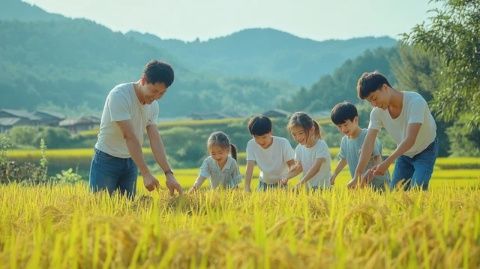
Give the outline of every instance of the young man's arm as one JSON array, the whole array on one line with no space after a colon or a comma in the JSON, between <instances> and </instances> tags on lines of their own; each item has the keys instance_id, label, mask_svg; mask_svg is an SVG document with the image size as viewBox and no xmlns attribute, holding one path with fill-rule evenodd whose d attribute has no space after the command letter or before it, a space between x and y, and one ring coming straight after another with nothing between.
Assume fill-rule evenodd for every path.
<instances>
[{"instance_id":1,"label":"young man's arm","mask_svg":"<svg viewBox=\"0 0 480 269\"><path fill-rule=\"evenodd\" d=\"M248 160L247 163L246 167L245 184L245 191L247 192L251 192L250 185L253 174L253 170L255 165L255 161L251 160Z\"/></svg>"},{"instance_id":2,"label":"young man's arm","mask_svg":"<svg viewBox=\"0 0 480 269\"><path fill-rule=\"evenodd\" d=\"M149 137L151 149L155 159L160 166L163 170L165 174L166 178L166 185L169 190L172 196L176 190L180 194L184 193L180 185L177 181L168 163L166 156L164 145L156 126L153 124L151 124L146 127L148 137Z\"/></svg>"},{"instance_id":3,"label":"young man's arm","mask_svg":"<svg viewBox=\"0 0 480 269\"><path fill-rule=\"evenodd\" d=\"M159 187L159 183L157 179L151 174L144 160L141 146L137 137L136 137L130 120L125 120L123 121L118 121L116 122L120 129L122 133L126 143L128 149L131 156L133 160L137 166L143 178L144 184L147 189L151 191Z\"/></svg>"},{"instance_id":4,"label":"young man's arm","mask_svg":"<svg viewBox=\"0 0 480 269\"><path fill-rule=\"evenodd\" d=\"M388 168L396 159L402 155L407 151L414 145L422 123L410 123L407 127L407 137L398 145L396 149L391 155L378 165L372 168L373 175L376 176L380 175L384 175Z\"/></svg>"},{"instance_id":5,"label":"young man's arm","mask_svg":"<svg viewBox=\"0 0 480 269\"><path fill-rule=\"evenodd\" d=\"M330 179L331 186L332 185L334 185L335 181L335 180L338 175L343 169L347 164L347 163L346 159L341 159L336 168Z\"/></svg>"},{"instance_id":6,"label":"young man's arm","mask_svg":"<svg viewBox=\"0 0 480 269\"><path fill-rule=\"evenodd\" d=\"M347 185L350 189L361 185L362 181L362 174L367 166L373 151L375 143L375 140L379 131L380 130L374 129L368 129L368 131L362 146L361 152L357 166L355 170L355 173L351 181Z\"/></svg>"},{"instance_id":7,"label":"young man's arm","mask_svg":"<svg viewBox=\"0 0 480 269\"><path fill-rule=\"evenodd\" d=\"M324 158L317 158L315 161L315 163L313 165L301 179L297 184L296 187L300 187L300 186L305 184L315 176L319 171L321 167L326 161L326 159Z\"/></svg>"}]
</instances>

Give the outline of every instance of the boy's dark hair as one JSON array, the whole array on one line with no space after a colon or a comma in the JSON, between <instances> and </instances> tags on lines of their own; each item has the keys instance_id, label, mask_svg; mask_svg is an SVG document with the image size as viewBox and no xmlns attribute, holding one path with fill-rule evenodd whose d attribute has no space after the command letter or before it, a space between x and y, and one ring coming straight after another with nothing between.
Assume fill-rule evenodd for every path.
<instances>
[{"instance_id":1,"label":"boy's dark hair","mask_svg":"<svg viewBox=\"0 0 480 269\"><path fill-rule=\"evenodd\" d=\"M158 83L164 83L167 88L173 83L174 79L174 72L171 66L167 63L155 60L151 60L153 61L148 62L145 67L143 72L146 78L147 83L153 84Z\"/></svg>"},{"instance_id":2,"label":"boy's dark hair","mask_svg":"<svg viewBox=\"0 0 480 269\"><path fill-rule=\"evenodd\" d=\"M353 121L355 117L359 116L358 115L358 112L356 108L352 103L346 102L342 102L334 106L331 112L331 118L332 122L336 125L342 124L349 120Z\"/></svg>"},{"instance_id":3,"label":"boy's dark hair","mask_svg":"<svg viewBox=\"0 0 480 269\"><path fill-rule=\"evenodd\" d=\"M261 115L253 117L249 120L248 124L248 128L251 135L256 136L261 136L271 132L272 130L272 123L271 121L268 117Z\"/></svg>"},{"instance_id":4,"label":"boy's dark hair","mask_svg":"<svg viewBox=\"0 0 480 269\"><path fill-rule=\"evenodd\" d=\"M376 71L372 72L366 72L362 74L357 83L357 92L358 96L360 99L364 99L368 97L371 93L379 89L384 84L385 84L390 87L391 87L390 83L388 81L385 76L380 73Z\"/></svg>"}]
</instances>

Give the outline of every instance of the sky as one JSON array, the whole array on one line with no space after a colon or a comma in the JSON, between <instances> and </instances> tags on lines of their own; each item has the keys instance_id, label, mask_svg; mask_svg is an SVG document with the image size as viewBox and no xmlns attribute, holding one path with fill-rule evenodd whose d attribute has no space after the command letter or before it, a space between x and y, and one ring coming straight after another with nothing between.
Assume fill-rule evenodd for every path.
<instances>
[{"instance_id":1,"label":"sky","mask_svg":"<svg viewBox=\"0 0 480 269\"><path fill-rule=\"evenodd\" d=\"M77 18L86 18L106 26L115 31L125 32L132 30L154 34L165 39L178 39L186 41L192 41L198 38L202 41L227 35L247 28L272 28L290 33L300 37L321 41L328 39L344 39L367 36L388 36L399 39L399 34L410 31L412 27L426 20L430 16L428 12L434 7L425 0L172 0L168 1L162 0L22 0L25 2L36 5L49 12L61 14L68 17Z\"/></svg>"}]
</instances>

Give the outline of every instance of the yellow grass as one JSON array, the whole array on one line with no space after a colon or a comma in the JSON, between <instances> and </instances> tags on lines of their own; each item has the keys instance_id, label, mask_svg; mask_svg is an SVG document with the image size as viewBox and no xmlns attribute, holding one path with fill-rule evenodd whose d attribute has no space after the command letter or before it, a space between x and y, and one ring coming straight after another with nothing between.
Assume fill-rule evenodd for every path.
<instances>
[{"instance_id":1,"label":"yellow grass","mask_svg":"<svg viewBox=\"0 0 480 269\"><path fill-rule=\"evenodd\" d=\"M243 193L243 184L235 191L209 190L208 181L198 193L170 197L165 188L163 175L157 175L163 188L158 192L146 192L141 177L137 182L137 196L133 201L122 197L90 193L86 184L29 187L16 184L0 185L0 268L480 268L480 169L458 169L454 170L435 168L429 192L413 191L409 192L397 191L380 194L366 189L350 191L345 186L349 178L348 168L343 170L332 190L310 193L279 190L267 192ZM175 169L175 176L186 190L192 185L198 173L198 169ZM461 164L461 159L440 159L441 162ZM294 179L288 184L293 185L299 179ZM254 179L252 189L259 182ZM259 172L257 167L254 172L256 178ZM246 169L241 166L242 175Z\"/></svg>"},{"instance_id":2,"label":"yellow grass","mask_svg":"<svg viewBox=\"0 0 480 269\"><path fill-rule=\"evenodd\" d=\"M480 188L437 187L427 192L398 192L379 194L367 190L349 191L344 188L315 193L280 191L247 194L241 191L203 191L181 197L170 198L165 190L148 194L142 188L133 202L120 197L89 194L86 185L45 187L25 187L14 184L0 187L0 265L7 268L240 268L477 268L480 264L480 229Z\"/></svg>"}]
</instances>

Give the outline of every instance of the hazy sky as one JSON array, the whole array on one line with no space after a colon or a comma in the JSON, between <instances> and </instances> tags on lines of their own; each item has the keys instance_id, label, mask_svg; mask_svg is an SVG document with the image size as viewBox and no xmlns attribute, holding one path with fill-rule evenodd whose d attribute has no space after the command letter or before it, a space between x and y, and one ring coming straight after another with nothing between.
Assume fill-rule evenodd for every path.
<instances>
[{"instance_id":1,"label":"hazy sky","mask_svg":"<svg viewBox=\"0 0 480 269\"><path fill-rule=\"evenodd\" d=\"M412 27L428 18L428 11L434 7L428 4L428 0L172 0L168 1L160 0L23 0L26 2L34 4L50 12L58 13L75 18L81 17L93 20L114 30L125 32L129 30L152 33L162 38L173 38L190 41L196 39L205 40L215 37L227 35L246 28L268 27L288 32L298 36L317 40L334 39L343 39L371 35L375 36L388 35L398 39L398 34L409 31Z\"/></svg>"}]
</instances>

